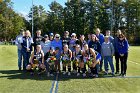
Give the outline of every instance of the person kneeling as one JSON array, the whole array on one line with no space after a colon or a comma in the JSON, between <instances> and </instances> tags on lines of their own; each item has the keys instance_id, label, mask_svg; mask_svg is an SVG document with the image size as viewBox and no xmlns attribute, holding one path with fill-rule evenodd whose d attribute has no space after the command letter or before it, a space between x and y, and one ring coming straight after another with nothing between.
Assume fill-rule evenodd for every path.
<instances>
[{"instance_id":1,"label":"person kneeling","mask_svg":"<svg viewBox=\"0 0 140 93\"><path fill-rule=\"evenodd\" d=\"M46 53L45 58L46 62L45 60L46 67L48 74L46 75L50 76L54 76L54 73L53 75L55 68L54 70L55 66L56 57L55 54L56 56L54 48L52 46L49 51Z\"/></svg>"},{"instance_id":2,"label":"person kneeling","mask_svg":"<svg viewBox=\"0 0 140 93\"><path fill-rule=\"evenodd\" d=\"M66 66L68 66L68 74L70 77L71 73L71 65L72 53L70 49L69 50L68 45L64 45L63 50L61 54L62 59L63 69L64 73L63 73L65 76L66 72Z\"/></svg>"},{"instance_id":3,"label":"person kneeling","mask_svg":"<svg viewBox=\"0 0 140 93\"><path fill-rule=\"evenodd\" d=\"M41 45L37 45L36 48L37 49L33 52L32 53L30 59L29 63L30 62L27 66L26 68L28 72L29 70L33 76L34 72L34 71L38 69L39 72L37 73L39 74L43 73L45 71L44 58L44 54L41 48Z\"/></svg>"},{"instance_id":4,"label":"person kneeling","mask_svg":"<svg viewBox=\"0 0 140 93\"><path fill-rule=\"evenodd\" d=\"M83 57L84 55L83 59L84 63L89 65L91 72L91 76L96 77L98 77L99 66L101 58L101 55L93 49L91 47L90 49L86 43L84 46L84 50ZM86 76L84 74L85 70L83 73L83 76ZM84 67L84 66L83 65L83 67Z\"/></svg>"}]
</instances>

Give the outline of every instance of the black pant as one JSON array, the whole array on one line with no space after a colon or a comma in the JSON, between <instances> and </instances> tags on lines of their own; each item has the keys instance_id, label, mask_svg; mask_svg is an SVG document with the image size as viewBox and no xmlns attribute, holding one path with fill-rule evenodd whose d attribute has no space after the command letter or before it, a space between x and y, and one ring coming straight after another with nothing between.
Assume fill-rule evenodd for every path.
<instances>
[{"instance_id":1,"label":"black pant","mask_svg":"<svg viewBox=\"0 0 140 93\"><path fill-rule=\"evenodd\" d=\"M121 66L121 74L126 74L127 67L127 63L128 53L125 53L124 56L120 56Z\"/></svg>"},{"instance_id":2,"label":"black pant","mask_svg":"<svg viewBox=\"0 0 140 93\"><path fill-rule=\"evenodd\" d=\"M119 72L119 62L120 56L118 52L115 52L115 56L116 64L116 72Z\"/></svg>"}]
</instances>

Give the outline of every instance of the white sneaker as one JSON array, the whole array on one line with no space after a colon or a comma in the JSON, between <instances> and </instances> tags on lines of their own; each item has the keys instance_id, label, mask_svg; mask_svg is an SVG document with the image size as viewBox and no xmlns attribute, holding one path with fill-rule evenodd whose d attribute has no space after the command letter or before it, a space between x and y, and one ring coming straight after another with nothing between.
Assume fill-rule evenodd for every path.
<instances>
[{"instance_id":1,"label":"white sneaker","mask_svg":"<svg viewBox=\"0 0 140 93\"><path fill-rule=\"evenodd\" d=\"M95 77L98 78L98 75L96 73Z\"/></svg>"},{"instance_id":2,"label":"white sneaker","mask_svg":"<svg viewBox=\"0 0 140 93\"><path fill-rule=\"evenodd\" d=\"M55 76L52 74L50 74L50 76Z\"/></svg>"},{"instance_id":3,"label":"white sneaker","mask_svg":"<svg viewBox=\"0 0 140 93\"><path fill-rule=\"evenodd\" d=\"M77 73L77 76L80 76L80 73Z\"/></svg>"},{"instance_id":4,"label":"white sneaker","mask_svg":"<svg viewBox=\"0 0 140 93\"><path fill-rule=\"evenodd\" d=\"M70 74L72 73L68 72L68 76L72 75Z\"/></svg>"},{"instance_id":5,"label":"white sneaker","mask_svg":"<svg viewBox=\"0 0 140 93\"><path fill-rule=\"evenodd\" d=\"M63 75L67 74L65 73L67 72L63 72Z\"/></svg>"},{"instance_id":6,"label":"white sneaker","mask_svg":"<svg viewBox=\"0 0 140 93\"><path fill-rule=\"evenodd\" d=\"M48 78L50 75L49 71L47 74Z\"/></svg>"},{"instance_id":7,"label":"white sneaker","mask_svg":"<svg viewBox=\"0 0 140 93\"><path fill-rule=\"evenodd\" d=\"M72 72L75 74L78 72L75 70Z\"/></svg>"},{"instance_id":8,"label":"white sneaker","mask_svg":"<svg viewBox=\"0 0 140 93\"><path fill-rule=\"evenodd\" d=\"M86 75L87 74L83 73L83 77L86 77Z\"/></svg>"}]
</instances>

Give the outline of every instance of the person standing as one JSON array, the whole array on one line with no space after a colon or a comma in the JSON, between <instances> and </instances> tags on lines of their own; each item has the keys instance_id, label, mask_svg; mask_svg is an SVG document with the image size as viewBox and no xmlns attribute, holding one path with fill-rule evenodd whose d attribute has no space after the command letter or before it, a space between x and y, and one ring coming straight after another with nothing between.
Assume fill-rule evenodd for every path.
<instances>
[{"instance_id":1,"label":"person standing","mask_svg":"<svg viewBox=\"0 0 140 93\"><path fill-rule=\"evenodd\" d=\"M106 30L106 36L110 37L109 38L109 43L110 41L113 45L114 44L114 40L113 36L111 36L110 30Z\"/></svg>"},{"instance_id":2,"label":"person standing","mask_svg":"<svg viewBox=\"0 0 140 93\"><path fill-rule=\"evenodd\" d=\"M52 33L50 33L49 36L50 41L53 41L54 39L54 34Z\"/></svg>"},{"instance_id":3,"label":"person standing","mask_svg":"<svg viewBox=\"0 0 140 93\"><path fill-rule=\"evenodd\" d=\"M51 47L54 47L56 49L57 46L60 50L61 53L62 49L62 40L60 40L60 35L58 34L56 34L54 39L55 40L51 41Z\"/></svg>"},{"instance_id":4,"label":"person standing","mask_svg":"<svg viewBox=\"0 0 140 93\"><path fill-rule=\"evenodd\" d=\"M85 41L85 36L84 35L80 35L79 41L78 39L76 42L76 44L79 44L81 48L82 51L84 48L84 44L88 43Z\"/></svg>"},{"instance_id":5,"label":"person standing","mask_svg":"<svg viewBox=\"0 0 140 93\"><path fill-rule=\"evenodd\" d=\"M91 40L88 45L89 47L90 48L91 48L98 52L99 53L101 53L101 45L98 38L97 38L95 34L92 34L91 36Z\"/></svg>"},{"instance_id":6,"label":"person standing","mask_svg":"<svg viewBox=\"0 0 140 93\"><path fill-rule=\"evenodd\" d=\"M69 32L67 31L64 32L64 37L62 38L62 42L63 46L67 44L69 46L70 37L69 36Z\"/></svg>"},{"instance_id":7,"label":"person standing","mask_svg":"<svg viewBox=\"0 0 140 93\"><path fill-rule=\"evenodd\" d=\"M119 75L126 76L127 64L128 52L129 46L128 42L126 38L123 34L121 34L119 35L118 46L118 52L120 57L121 65L121 74Z\"/></svg>"},{"instance_id":8,"label":"person standing","mask_svg":"<svg viewBox=\"0 0 140 93\"><path fill-rule=\"evenodd\" d=\"M96 35L97 39L98 38L101 45L102 45L102 44L104 41L104 36L101 32L99 28L96 28L96 33L95 31ZM103 60L103 56L100 62L100 71L102 71Z\"/></svg>"},{"instance_id":9,"label":"person standing","mask_svg":"<svg viewBox=\"0 0 140 93\"><path fill-rule=\"evenodd\" d=\"M114 76L114 68L113 61L114 49L113 44L110 42L109 37L110 36L105 36L105 42L102 44L101 49L101 54L103 58L104 56L104 63L105 73L107 76L108 72L108 61L111 68L112 72L112 76Z\"/></svg>"},{"instance_id":10,"label":"person standing","mask_svg":"<svg viewBox=\"0 0 140 93\"><path fill-rule=\"evenodd\" d=\"M71 39L69 43L69 47L72 52L76 51L75 50L76 42L78 40L76 34L74 33L71 34Z\"/></svg>"},{"instance_id":11,"label":"person standing","mask_svg":"<svg viewBox=\"0 0 140 93\"><path fill-rule=\"evenodd\" d=\"M25 33L25 35L26 36L22 37L22 42L21 43L22 47L23 59L23 70L26 70L26 67L29 63L29 59L31 54L33 42L33 39L32 38L29 30L28 29Z\"/></svg>"},{"instance_id":12,"label":"person standing","mask_svg":"<svg viewBox=\"0 0 140 93\"><path fill-rule=\"evenodd\" d=\"M116 66L116 70L115 74L119 74L119 61L120 59L118 51L118 45L119 35L122 33L121 30L118 29L117 32L116 37L114 39L114 43L115 55Z\"/></svg>"},{"instance_id":13,"label":"person standing","mask_svg":"<svg viewBox=\"0 0 140 93\"><path fill-rule=\"evenodd\" d=\"M20 72L22 68L22 59L23 55L22 52L22 48L21 44L22 38L23 37L25 32L24 31L22 28L20 31L20 33L16 38L15 44L17 45L18 53L18 67Z\"/></svg>"},{"instance_id":14,"label":"person standing","mask_svg":"<svg viewBox=\"0 0 140 93\"><path fill-rule=\"evenodd\" d=\"M36 36L33 38L34 44L34 49L36 49L36 46L39 45L40 45L40 44L43 39L43 37L41 35L41 30L37 30L36 32Z\"/></svg>"},{"instance_id":15,"label":"person standing","mask_svg":"<svg viewBox=\"0 0 140 93\"><path fill-rule=\"evenodd\" d=\"M50 49L51 45L51 40L50 42L49 37L46 33L46 35L44 35L44 39L45 40L41 41L40 45L41 44L42 49L44 53L45 56L46 54Z\"/></svg>"}]
</instances>

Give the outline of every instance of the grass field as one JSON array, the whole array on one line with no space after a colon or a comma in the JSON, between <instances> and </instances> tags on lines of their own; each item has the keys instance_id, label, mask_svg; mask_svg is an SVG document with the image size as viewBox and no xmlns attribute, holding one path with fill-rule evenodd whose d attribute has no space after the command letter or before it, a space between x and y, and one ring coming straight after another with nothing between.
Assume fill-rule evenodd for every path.
<instances>
[{"instance_id":1,"label":"grass field","mask_svg":"<svg viewBox=\"0 0 140 93\"><path fill-rule=\"evenodd\" d=\"M139 55L140 51L140 47L136 47L132 46L134 47L130 47L128 62L128 66L127 75L129 77L123 78L116 78L118 77L110 78L111 77L105 78L102 77L98 78L86 78L84 79L80 77L72 76L70 77L59 75L58 82L58 93L140 93L140 57ZM7 46L1 45L0 48L0 93L50 93L51 87L52 89L52 85L54 78L55 77L50 77L48 78L45 74L41 76L35 75L36 76L32 76L28 73L17 71L17 51L16 46Z\"/></svg>"}]
</instances>

